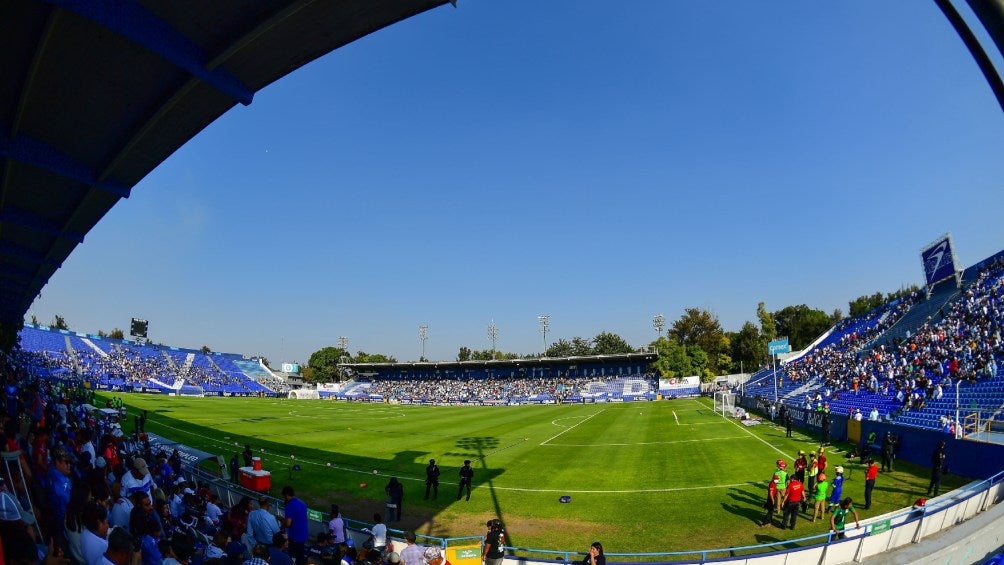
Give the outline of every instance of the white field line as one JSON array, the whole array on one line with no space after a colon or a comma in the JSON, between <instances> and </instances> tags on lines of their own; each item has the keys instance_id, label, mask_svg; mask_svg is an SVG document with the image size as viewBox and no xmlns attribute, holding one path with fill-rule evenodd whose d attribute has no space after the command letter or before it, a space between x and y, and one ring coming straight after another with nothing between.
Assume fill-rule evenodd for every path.
<instances>
[{"instance_id":1,"label":"white field line","mask_svg":"<svg viewBox=\"0 0 1004 565\"><path fill-rule=\"evenodd\" d=\"M691 487L609 490L600 490L538 489L514 487L492 486L495 490L515 492L541 493L582 494L622 494L645 493L660 493L733 488L748 486L749 483L738 483L734 484L710 485ZM296 458L296 463L325 467L333 471L348 472L373 477L380 477L395 476L400 480L424 482L426 477L414 477L404 476L396 473L390 474L379 472L374 476L372 472L299 458ZM233 447L233 442L227 441L182 429L156 421L151 419L150 423L187 435L197 437L219 444ZM271 453L259 453L263 460L271 460L286 463L291 460L284 456ZM603 411L602 410L583 419L581 423ZM574 425L564 431L572 429ZM445 481L443 484L452 484Z\"/></svg>"},{"instance_id":2,"label":"white field line","mask_svg":"<svg viewBox=\"0 0 1004 565\"><path fill-rule=\"evenodd\" d=\"M750 431L745 427L729 420L724 416L721 417L736 426L738 428L782 455L787 458L795 459L792 455L787 454L778 448L772 445L763 439L757 436ZM699 402L694 400L693 402Z\"/></svg>"},{"instance_id":3,"label":"white field line","mask_svg":"<svg viewBox=\"0 0 1004 565\"><path fill-rule=\"evenodd\" d=\"M569 444L548 444L547 447L594 447L615 446L620 447L631 446L654 445L667 445L685 443L703 442L712 441L742 439L747 439L747 436L730 436L723 437L699 439L679 440L672 441L650 442L614 443Z\"/></svg>"},{"instance_id":4,"label":"white field line","mask_svg":"<svg viewBox=\"0 0 1004 565\"><path fill-rule=\"evenodd\" d=\"M552 440L568 432L597 415L602 413L607 409L603 409L599 411L588 416L584 418L579 422L571 426L566 428L557 434L540 443L541 446L545 445Z\"/></svg>"},{"instance_id":5,"label":"white field line","mask_svg":"<svg viewBox=\"0 0 1004 565\"><path fill-rule=\"evenodd\" d=\"M672 412L675 421L678 426L680 425L679 419L675 411Z\"/></svg>"}]
</instances>

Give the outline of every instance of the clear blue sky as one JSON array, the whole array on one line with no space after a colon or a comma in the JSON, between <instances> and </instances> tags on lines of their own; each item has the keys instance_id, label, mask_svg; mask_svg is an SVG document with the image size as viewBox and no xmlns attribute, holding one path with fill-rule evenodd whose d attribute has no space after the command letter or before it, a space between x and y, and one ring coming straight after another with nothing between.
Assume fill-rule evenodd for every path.
<instances>
[{"instance_id":1,"label":"clear blue sky","mask_svg":"<svg viewBox=\"0 0 1004 565\"><path fill-rule=\"evenodd\" d=\"M58 312L78 331L127 329L131 316L147 318L155 342L305 362L311 352L347 336L350 349L391 354L403 361L419 358L418 325L429 325L428 358L452 361L461 345L488 349L487 324L496 321L502 350L528 354L543 349L536 316L551 315L550 340L614 331L636 346L653 340L652 316L662 312L670 324L689 306L711 309L727 330L738 330L762 299L771 310L802 303L831 312L856 296L922 282L919 248L951 230L961 263L966 266L1004 248L1004 116L969 53L933 1L811 3L724 1L461 1L398 23L330 54L257 93L253 103L224 115L149 175L97 225L52 279L30 311L46 323Z\"/></svg>"}]
</instances>

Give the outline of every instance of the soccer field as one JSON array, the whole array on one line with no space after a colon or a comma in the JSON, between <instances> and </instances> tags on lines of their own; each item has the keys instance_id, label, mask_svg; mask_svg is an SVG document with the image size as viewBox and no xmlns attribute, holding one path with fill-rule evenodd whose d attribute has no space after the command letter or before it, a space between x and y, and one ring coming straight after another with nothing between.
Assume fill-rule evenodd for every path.
<instances>
[{"instance_id":1,"label":"soccer field","mask_svg":"<svg viewBox=\"0 0 1004 565\"><path fill-rule=\"evenodd\" d=\"M486 520L498 516L506 523L512 547L581 551L598 539L609 552L677 551L768 543L827 531L829 521L812 523L801 517L795 532L758 527L767 482L779 457L791 462L799 449L815 449L814 440L796 432L793 439L784 438L784 430L769 424L747 427L713 412L710 399L689 399L642 403L505 407L437 407L277 399L184 398L141 395L120 395L132 409L150 410L147 430L230 459L247 442L263 456L264 468L273 472L273 492L290 483L312 508L325 511L336 502L348 518L369 521L374 512L384 512L384 485L395 475L406 485L402 520L389 526L441 537L481 535ZM895 473L880 475L872 508L862 518L909 506L926 488L926 471L903 463ZM436 459L442 470L439 500L424 500L424 468L430 458ZM458 471L464 459L471 459L476 473L471 501L456 500ZM858 469L845 482L844 496L863 497L863 476ZM288 480L292 454L303 469ZM830 465L846 464L841 453L830 453ZM950 476L944 483L951 489L965 481ZM568 504L558 502L563 494L572 497Z\"/></svg>"}]
</instances>

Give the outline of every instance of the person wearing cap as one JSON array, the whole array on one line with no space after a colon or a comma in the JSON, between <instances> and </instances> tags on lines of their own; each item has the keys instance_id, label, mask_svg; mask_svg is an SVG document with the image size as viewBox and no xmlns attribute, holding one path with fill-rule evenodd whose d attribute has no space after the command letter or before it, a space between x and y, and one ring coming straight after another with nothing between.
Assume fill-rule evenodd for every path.
<instances>
[{"instance_id":1,"label":"person wearing cap","mask_svg":"<svg viewBox=\"0 0 1004 565\"><path fill-rule=\"evenodd\" d=\"M426 468L426 489L424 499L428 500L431 488L434 500L438 497L438 493L439 479L441 472L434 459L430 459L427 467Z\"/></svg>"},{"instance_id":2,"label":"person wearing cap","mask_svg":"<svg viewBox=\"0 0 1004 565\"><path fill-rule=\"evenodd\" d=\"M773 524L773 516L777 508L780 508L780 494L777 487L779 478L775 473L770 480L768 485L767 496L764 506L766 513L760 524L761 527L767 526Z\"/></svg>"},{"instance_id":3,"label":"person wearing cap","mask_svg":"<svg viewBox=\"0 0 1004 565\"><path fill-rule=\"evenodd\" d=\"M844 468L841 466L836 466L834 470L836 474L833 479L832 484L832 493L830 496L829 510L832 512L835 507L839 506L842 498L842 489L845 477L844 476Z\"/></svg>"},{"instance_id":4,"label":"person wearing cap","mask_svg":"<svg viewBox=\"0 0 1004 565\"><path fill-rule=\"evenodd\" d=\"M142 457L138 457L133 460L132 469L121 477L121 483L124 494L131 495L139 492L143 492L152 497L153 482L146 462Z\"/></svg>"},{"instance_id":5,"label":"person wearing cap","mask_svg":"<svg viewBox=\"0 0 1004 565\"><path fill-rule=\"evenodd\" d=\"M423 558L426 565L447 565L439 547L429 547L425 550Z\"/></svg>"},{"instance_id":6,"label":"person wearing cap","mask_svg":"<svg viewBox=\"0 0 1004 565\"><path fill-rule=\"evenodd\" d=\"M782 459L776 461L776 469L773 475L777 477L777 487L778 491L783 493L786 490L788 481L787 466L786 462ZM782 508L780 499L777 499L777 504L776 511L781 512Z\"/></svg>"},{"instance_id":7,"label":"person wearing cap","mask_svg":"<svg viewBox=\"0 0 1004 565\"><path fill-rule=\"evenodd\" d=\"M814 511L811 521L814 522L818 517L825 518L826 507L826 503L829 492L829 482L824 472L818 475L816 486L816 490L813 497L814 501Z\"/></svg>"},{"instance_id":8,"label":"person wearing cap","mask_svg":"<svg viewBox=\"0 0 1004 565\"><path fill-rule=\"evenodd\" d=\"M488 522L489 531L484 538L482 545L482 562L486 565L501 565L504 557L505 540L505 532L499 519L493 519Z\"/></svg>"},{"instance_id":9,"label":"person wearing cap","mask_svg":"<svg viewBox=\"0 0 1004 565\"><path fill-rule=\"evenodd\" d=\"M794 462L794 476L804 483L805 479L805 474L808 464L808 462L804 450L798 450L798 456Z\"/></svg>"},{"instance_id":10,"label":"person wearing cap","mask_svg":"<svg viewBox=\"0 0 1004 565\"><path fill-rule=\"evenodd\" d=\"M248 517L247 523L248 531L256 543L261 545L268 546L272 544L275 534L280 531L279 524L275 516L270 513L271 501L266 497L259 498L259 508L251 512Z\"/></svg>"},{"instance_id":11,"label":"person wearing cap","mask_svg":"<svg viewBox=\"0 0 1004 565\"><path fill-rule=\"evenodd\" d=\"M466 501L470 500L471 491L474 473L470 460L465 460L463 465L460 469L459 474L460 479L457 497L457 500L460 500L465 487L465 485L467 490L466 497Z\"/></svg>"}]
</instances>

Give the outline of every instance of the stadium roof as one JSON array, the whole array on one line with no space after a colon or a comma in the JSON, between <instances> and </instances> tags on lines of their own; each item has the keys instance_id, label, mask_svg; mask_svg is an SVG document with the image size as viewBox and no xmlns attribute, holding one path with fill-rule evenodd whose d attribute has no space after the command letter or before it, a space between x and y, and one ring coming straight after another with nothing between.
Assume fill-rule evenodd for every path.
<instances>
[{"instance_id":1,"label":"stadium roof","mask_svg":"<svg viewBox=\"0 0 1004 565\"><path fill-rule=\"evenodd\" d=\"M353 369L357 371L369 369L455 369L491 367L520 367L550 365L564 365L578 363L601 364L605 363L652 362L659 356L655 353L631 353L627 354L618 354L591 356L579 356L548 358L532 358L501 360L451 361L429 362L379 363L339 363L338 366Z\"/></svg>"},{"instance_id":2,"label":"stadium roof","mask_svg":"<svg viewBox=\"0 0 1004 565\"><path fill-rule=\"evenodd\" d=\"M176 150L237 103L249 105L257 91L320 56L393 23L444 4L452 0L266 0L251 2L239 0L115 0L13 0L0 3L0 164L0 323L20 322L38 293L90 230L121 198L127 198L135 185Z\"/></svg>"}]
</instances>

